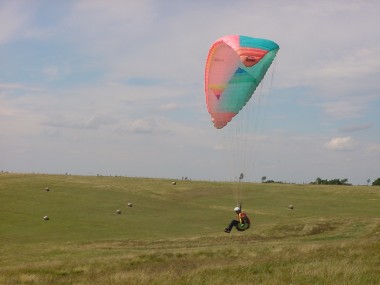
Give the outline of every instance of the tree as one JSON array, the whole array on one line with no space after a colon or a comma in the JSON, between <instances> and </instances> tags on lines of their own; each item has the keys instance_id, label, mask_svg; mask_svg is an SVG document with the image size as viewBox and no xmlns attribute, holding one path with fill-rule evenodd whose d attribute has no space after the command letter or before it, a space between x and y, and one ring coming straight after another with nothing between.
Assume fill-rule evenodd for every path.
<instances>
[{"instance_id":1,"label":"tree","mask_svg":"<svg viewBox=\"0 0 380 285\"><path fill-rule=\"evenodd\" d=\"M374 182L373 180L372 186L380 186L380 178L377 178Z\"/></svg>"},{"instance_id":2,"label":"tree","mask_svg":"<svg viewBox=\"0 0 380 285\"><path fill-rule=\"evenodd\" d=\"M265 182L267 178L265 177L267 176L262 176L261 180L263 184Z\"/></svg>"},{"instance_id":3,"label":"tree","mask_svg":"<svg viewBox=\"0 0 380 285\"><path fill-rule=\"evenodd\" d=\"M353 185L349 183L347 178L343 179L331 179L333 180L322 179L318 177L315 181L316 182L311 182L311 184L326 185Z\"/></svg>"}]
</instances>

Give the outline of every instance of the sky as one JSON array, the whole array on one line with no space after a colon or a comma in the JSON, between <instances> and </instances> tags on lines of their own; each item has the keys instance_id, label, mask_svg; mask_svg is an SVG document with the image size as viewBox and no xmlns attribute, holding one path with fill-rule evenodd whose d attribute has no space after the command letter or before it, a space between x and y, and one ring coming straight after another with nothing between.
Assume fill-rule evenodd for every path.
<instances>
[{"instance_id":1,"label":"sky","mask_svg":"<svg viewBox=\"0 0 380 285\"><path fill-rule=\"evenodd\" d=\"M228 159L230 149L224 145L225 132L214 128L206 107L204 93L204 70L208 49L215 40L226 35L242 35L273 40L281 46L276 60L261 86L263 101L255 99L257 121L254 135L257 146L242 155L252 157L251 167L244 170L247 181L260 181L263 176L271 180L295 183L309 183L319 177L323 179L346 179L353 184L366 184L380 177L380 46L379 25L380 1L332 0L280 0L202 1L143 0L137 1L100 0L52 1L44 0L24 1L0 0L0 171L31 173L48 173L88 175L119 175L137 177L178 178L187 177L194 180L229 181L236 176Z\"/></svg>"}]
</instances>

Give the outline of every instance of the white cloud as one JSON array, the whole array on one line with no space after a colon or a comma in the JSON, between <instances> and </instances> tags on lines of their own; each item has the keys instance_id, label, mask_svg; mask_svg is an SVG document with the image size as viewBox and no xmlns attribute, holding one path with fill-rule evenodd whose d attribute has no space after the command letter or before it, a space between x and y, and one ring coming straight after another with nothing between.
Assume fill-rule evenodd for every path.
<instances>
[{"instance_id":1,"label":"white cloud","mask_svg":"<svg viewBox=\"0 0 380 285\"><path fill-rule=\"evenodd\" d=\"M345 132L356 132L365 130L369 129L374 125L372 124L362 124L358 125L354 124L356 125L350 125L340 128L340 131Z\"/></svg>"},{"instance_id":2,"label":"white cloud","mask_svg":"<svg viewBox=\"0 0 380 285\"><path fill-rule=\"evenodd\" d=\"M174 134L175 130L172 123L166 119L161 117L157 117L155 118L145 118L133 120L122 124L122 125L118 130L118 132L122 133L152 135L162 134L166 135L170 134Z\"/></svg>"},{"instance_id":3,"label":"white cloud","mask_svg":"<svg viewBox=\"0 0 380 285\"><path fill-rule=\"evenodd\" d=\"M28 18L27 10L23 8L23 4L27 4L23 1L5 1L0 4L0 44L6 43L20 36L24 29L27 23Z\"/></svg>"},{"instance_id":4,"label":"white cloud","mask_svg":"<svg viewBox=\"0 0 380 285\"><path fill-rule=\"evenodd\" d=\"M346 98L342 97L335 101L329 100L323 101L325 102L321 104L324 111L330 117L339 119L352 118L361 117L359 116L365 115L366 110L369 108L372 97L361 96L355 97L347 97Z\"/></svg>"},{"instance_id":5,"label":"white cloud","mask_svg":"<svg viewBox=\"0 0 380 285\"><path fill-rule=\"evenodd\" d=\"M127 126L127 130L133 133L145 134L149 134L153 133L156 127L155 121L143 119L139 119L132 122Z\"/></svg>"},{"instance_id":6,"label":"white cloud","mask_svg":"<svg viewBox=\"0 0 380 285\"><path fill-rule=\"evenodd\" d=\"M0 83L0 92L3 90L11 91L20 90L37 92L44 90L42 88L38 87L31 86L20 83Z\"/></svg>"},{"instance_id":7,"label":"white cloud","mask_svg":"<svg viewBox=\"0 0 380 285\"><path fill-rule=\"evenodd\" d=\"M318 66L314 66L309 72L310 79L325 79L330 80L343 79L347 80L351 78L356 78L359 76L361 77L372 74L378 74L380 67L380 47L368 47L357 50L350 50L332 59L328 58Z\"/></svg>"},{"instance_id":8,"label":"white cloud","mask_svg":"<svg viewBox=\"0 0 380 285\"><path fill-rule=\"evenodd\" d=\"M170 103L163 105L159 106L158 110L161 111L165 112L168 111L172 111L178 109L178 105L175 103Z\"/></svg>"},{"instance_id":9,"label":"white cloud","mask_svg":"<svg viewBox=\"0 0 380 285\"><path fill-rule=\"evenodd\" d=\"M113 123L114 123L114 119L110 118L109 116L95 115L88 117L72 118L67 118L63 116L59 115L54 116L49 118L44 122L45 125L53 127L61 128L84 129L93 129L91 130L97 129L103 125L107 125Z\"/></svg>"},{"instance_id":10,"label":"white cloud","mask_svg":"<svg viewBox=\"0 0 380 285\"><path fill-rule=\"evenodd\" d=\"M54 66L47 66L43 68L43 74L50 78L57 78L59 74L59 70L58 67Z\"/></svg>"},{"instance_id":11,"label":"white cloud","mask_svg":"<svg viewBox=\"0 0 380 285\"><path fill-rule=\"evenodd\" d=\"M325 147L330 150L337 151L343 151L352 150L353 148L354 142L351 137L335 137L337 138L332 138L329 142L325 144Z\"/></svg>"},{"instance_id":12,"label":"white cloud","mask_svg":"<svg viewBox=\"0 0 380 285\"><path fill-rule=\"evenodd\" d=\"M17 110L8 106L6 102L0 98L0 117L10 117L15 115L16 113L17 115Z\"/></svg>"},{"instance_id":13,"label":"white cloud","mask_svg":"<svg viewBox=\"0 0 380 285\"><path fill-rule=\"evenodd\" d=\"M380 144L374 144L370 145L368 149L369 151L369 153L376 154L380 155Z\"/></svg>"},{"instance_id":14,"label":"white cloud","mask_svg":"<svg viewBox=\"0 0 380 285\"><path fill-rule=\"evenodd\" d=\"M80 48L85 48L87 52L92 54L115 55L119 54L121 51L138 49L136 42L138 38L143 37L146 31L148 31L155 18L153 6L149 1L122 1L118 0L112 1L112 5L100 0L92 1L75 1L70 13L63 24L64 31L74 31L74 33L66 33L65 36L77 42Z\"/></svg>"},{"instance_id":15,"label":"white cloud","mask_svg":"<svg viewBox=\"0 0 380 285\"><path fill-rule=\"evenodd\" d=\"M214 146L213 149L218 151L226 149L225 148L225 146L220 144L218 144Z\"/></svg>"}]
</instances>

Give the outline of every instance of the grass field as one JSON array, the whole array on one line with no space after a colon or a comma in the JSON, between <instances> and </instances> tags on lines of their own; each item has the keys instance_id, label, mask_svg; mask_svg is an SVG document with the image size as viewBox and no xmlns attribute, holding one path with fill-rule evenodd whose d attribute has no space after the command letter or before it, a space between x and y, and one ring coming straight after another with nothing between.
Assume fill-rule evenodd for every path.
<instances>
[{"instance_id":1,"label":"grass field","mask_svg":"<svg viewBox=\"0 0 380 285\"><path fill-rule=\"evenodd\" d=\"M243 183L244 211L251 217L252 225L248 231L242 233L234 231L229 234L223 232L224 227L234 218L233 183L225 183L194 181L177 181L177 185L172 185L172 180L117 177L94 177L63 175L4 174L0 175L0 284L55 284L84 284L88 285L123 284L380 284L380 187L354 186L332 186ZM48 221L42 220L45 215L50 216ZM295 205L293 210L288 209L289 204ZM128 202L133 203L133 207L127 207ZM116 213L117 208L121 210L121 214Z\"/></svg>"}]
</instances>

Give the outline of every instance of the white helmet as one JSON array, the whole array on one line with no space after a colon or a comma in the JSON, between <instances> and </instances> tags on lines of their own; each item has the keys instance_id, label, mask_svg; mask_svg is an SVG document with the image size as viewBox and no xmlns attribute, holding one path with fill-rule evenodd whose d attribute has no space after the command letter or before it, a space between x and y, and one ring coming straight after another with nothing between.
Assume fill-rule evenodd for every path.
<instances>
[{"instance_id":1,"label":"white helmet","mask_svg":"<svg viewBox=\"0 0 380 285\"><path fill-rule=\"evenodd\" d=\"M241 211L240 207L236 206L234 209L235 212Z\"/></svg>"}]
</instances>

